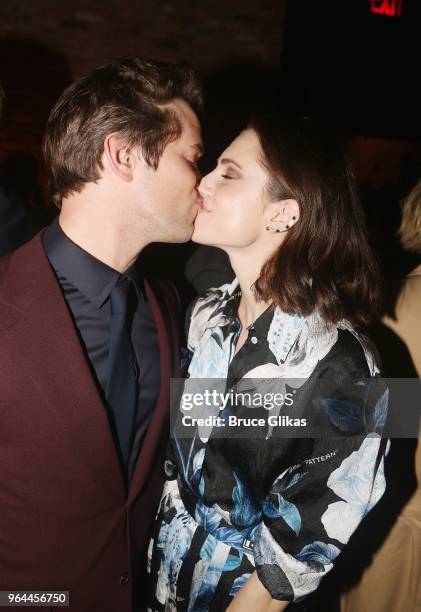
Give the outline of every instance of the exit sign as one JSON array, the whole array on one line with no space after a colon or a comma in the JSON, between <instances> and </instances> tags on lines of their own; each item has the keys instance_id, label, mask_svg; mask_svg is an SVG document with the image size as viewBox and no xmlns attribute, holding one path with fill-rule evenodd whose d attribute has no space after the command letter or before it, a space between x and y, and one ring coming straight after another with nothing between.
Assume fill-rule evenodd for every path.
<instances>
[{"instance_id":1,"label":"exit sign","mask_svg":"<svg viewBox=\"0 0 421 612\"><path fill-rule=\"evenodd\" d=\"M370 0L370 11L375 14L377 14L394 17L400 17L402 13L403 4L403 0Z\"/></svg>"}]
</instances>

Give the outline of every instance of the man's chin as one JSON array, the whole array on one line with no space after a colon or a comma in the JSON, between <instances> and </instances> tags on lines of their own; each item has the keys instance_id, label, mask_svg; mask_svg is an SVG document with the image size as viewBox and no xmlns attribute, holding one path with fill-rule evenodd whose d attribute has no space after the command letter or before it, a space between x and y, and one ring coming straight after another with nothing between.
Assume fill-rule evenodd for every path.
<instances>
[{"instance_id":1,"label":"man's chin","mask_svg":"<svg viewBox=\"0 0 421 612\"><path fill-rule=\"evenodd\" d=\"M196 227L196 223L194 223L193 226L193 230L191 238L191 241L198 244L202 244L200 237L200 231L197 231Z\"/></svg>"},{"instance_id":2,"label":"man's chin","mask_svg":"<svg viewBox=\"0 0 421 612\"><path fill-rule=\"evenodd\" d=\"M185 233L181 237L181 235L175 240L172 241L175 243L180 243L178 244L189 242L192 238L192 232L190 231Z\"/></svg>"},{"instance_id":3,"label":"man's chin","mask_svg":"<svg viewBox=\"0 0 421 612\"><path fill-rule=\"evenodd\" d=\"M215 242L214 241L210 241L205 239L198 234L196 235L194 231L191 240L192 242L198 244L209 246L216 246Z\"/></svg>"},{"instance_id":4,"label":"man's chin","mask_svg":"<svg viewBox=\"0 0 421 612\"><path fill-rule=\"evenodd\" d=\"M188 242L191 238L193 233L193 226L191 225L190 227L178 228L178 231L169 233L164 237L156 241L159 242L173 244L180 244Z\"/></svg>"}]
</instances>

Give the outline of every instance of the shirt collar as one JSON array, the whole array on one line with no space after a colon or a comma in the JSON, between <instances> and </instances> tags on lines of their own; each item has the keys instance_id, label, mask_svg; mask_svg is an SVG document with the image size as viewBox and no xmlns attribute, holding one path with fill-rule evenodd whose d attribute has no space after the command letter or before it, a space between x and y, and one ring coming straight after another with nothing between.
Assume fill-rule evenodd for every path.
<instances>
[{"instance_id":1,"label":"shirt collar","mask_svg":"<svg viewBox=\"0 0 421 612\"><path fill-rule=\"evenodd\" d=\"M84 250L66 236L59 224L58 220L55 220L44 233L43 241L47 256L54 270L63 276L98 308L104 304L120 277L120 273ZM126 273L133 282L136 288L139 297L143 297L142 293L143 287L143 280L135 263Z\"/></svg>"},{"instance_id":2,"label":"shirt collar","mask_svg":"<svg viewBox=\"0 0 421 612\"><path fill-rule=\"evenodd\" d=\"M223 296L223 300L222 309L223 313L227 318L232 319L236 318L241 295L241 291L238 280L236 277L227 287Z\"/></svg>"},{"instance_id":3,"label":"shirt collar","mask_svg":"<svg viewBox=\"0 0 421 612\"><path fill-rule=\"evenodd\" d=\"M277 305L273 312L273 317L269 329L267 337L269 348L276 358L279 365L284 362L297 339L307 319L297 314L291 314L283 312Z\"/></svg>"},{"instance_id":4,"label":"shirt collar","mask_svg":"<svg viewBox=\"0 0 421 612\"><path fill-rule=\"evenodd\" d=\"M290 351L297 339L304 325L306 318L296 314L291 314L284 312L277 306L274 309L270 307L261 314L252 325L255 334L260 338L267 338L270 350L276 358L279 364L284 362ZM237 316L237 310L241 295L241 290L239 286L239 282L236 277L226 289L224 296L225 303L223 309L225 315L230 318Z\"/></svg>"}]
</instances>

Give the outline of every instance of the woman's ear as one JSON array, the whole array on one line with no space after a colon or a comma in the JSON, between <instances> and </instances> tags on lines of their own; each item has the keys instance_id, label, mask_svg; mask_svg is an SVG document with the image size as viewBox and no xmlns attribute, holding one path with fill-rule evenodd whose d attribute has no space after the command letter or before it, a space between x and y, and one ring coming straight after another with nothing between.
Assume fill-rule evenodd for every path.
<instances>
[{"instance_id":1,"label":"woman's ear","mask_svg":"<svg viewBox=\"0 0 421 612\"><path fill-rule=\"evenodd\" d=\"M103 156L104 160L112 171L115 174L121 179L126 182L132 181L134 173L134 167L136 162L133 148L129 148L127 144L118 133L111 133L104 139L104 152Z\"/></svg>"},{"instance_id":2,"label":"woman's ear","mask_svg":"<svg viewBox=\"0 0 421 612\"><path fill-rule=\"evenodd\" d=\"M285 232L292 228L299 219L300 211L297 201L293 199L287 199L269 203L265 216L266 227L267 231L276 233Z\"/></svg>"}]
</instances>

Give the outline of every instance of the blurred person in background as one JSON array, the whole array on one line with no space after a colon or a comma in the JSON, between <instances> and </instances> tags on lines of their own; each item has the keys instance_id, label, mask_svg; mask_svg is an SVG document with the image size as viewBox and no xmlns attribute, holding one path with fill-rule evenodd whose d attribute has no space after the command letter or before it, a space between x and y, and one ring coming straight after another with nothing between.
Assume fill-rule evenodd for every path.
<instances>
[{"instance_id":1,"label":"blurred person in background","mask_svg":"<svg viewBox=\"0 0 421 612\"><path fill-rule=\"evenodd\" d=\"M17 248L29 240L45 225L51 220L43 206L41 192L36 179L36 164L30 154L16 153L3 161L0 167L0 256ZM4 99L4 93L0 84L0 119L2 114Z\"/></svg>"},{"instance_id":2,"label":"blurred person in background","mask_svg":"<svg viewBox=\"0 0 421 612\"><path fill-rule=\"evenodd\" d=\"M421 449L419 439L415 455L415 470L417 485L410 498L401 510L397 519L381 547L374 555L371 563L356 586L342 596L341 612L415 612L421 609ZM391 377L421 377L421 263L401 281L389 283L386 292L386 301L393 297L393 303L387 310L383 320L383 332L378 331L378 343L385 375ZM421 180L403 202L402 217L399 233L401 244L405 251L418 255L421 261ZM405 479L405 474L399 473L396 478ZM409 440L402 441L408 446ZM392 449L396 442L392 439Z\"/></svg>"},{"instance_id":3,"label":"blurred person in background","mask_svg":"<svg viewBox=\"0 0 421 612\"><path fill-rule=\"evenodd\" d=\"M404 280L395 307L394 313L384 317L383 321L389 327L403 340L409 351L410 355L419 377L421 377L421 322L420 318L421 304L421 262ZM421 261L421 182L420 180L402 204L402 219L399 231L400 242L405 251L417 255Z\"/></svg>"},{"instance_id":4,"label":"blurred person in background","mask_svg":"<svg viewBox=\"0 0 421 612\"><path fill-rule=\"evenodd\" d=\"M196 294L204 293L207 289L231 282L234 278L234 274L229 262L229 260L225 252L220 249L210 246L200 245L194 252L187 262L185 268L185 275L187 279L195 289Z\"/></svg>"},{"instance_id":5,"label":"blurred person in background","mask_svg":"<svg viewBox=\"0 0 421 612\"><path fill-rule=\"evenodd\" d=\"M2 202L0 206L0 256L16 249L31 239L39 230L47 225L56 215L55 207L46 208L43 201L42 192L37 179L37 162L31 154L21 151L8 156L2 163L0 167L0 193L2 193Z\"/></svg>"}]
</instances>

